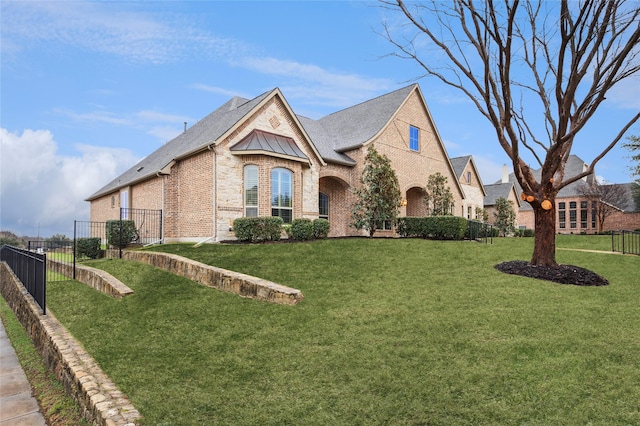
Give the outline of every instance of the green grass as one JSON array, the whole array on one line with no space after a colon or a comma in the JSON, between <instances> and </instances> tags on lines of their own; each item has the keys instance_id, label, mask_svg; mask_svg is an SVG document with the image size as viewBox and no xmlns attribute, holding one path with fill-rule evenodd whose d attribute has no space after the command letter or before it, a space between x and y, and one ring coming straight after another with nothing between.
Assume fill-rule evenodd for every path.
<instances>
[{"instance_id":1,"label":"green grass","mask_svg":"<svg viewBox=\"0 0 640 426\"><path fill-rule=\"evenodd\" d=\"M611 286L586 288L562 285L499 273L492 266L506 260L529 259L534 242L531 238L495 239L493 245L408 239L343 239L294 244L239 245L165 245L156 248L301 289L306 297L298 306L280 306L247 299L206 288L142 264L107 259L90 263L115 275L137 292L119 302L75 282L50 284L49 306L144 415L146 424L303 424L308 425L437 424L640 424L640 354L639 282L640 258L573 251L557 251L558 262L586 267L608 278ZM573 240L558 238L560 247Z\"/></svg>"},{"instance_id":2,"label":"green grass","mask_svg":"<svg viewBox=\"0 0 640 426\"><path fill-rule=\"evenodd\" d=\"M0 317L20 363L31 385L33 394L36 398L43 414L47 419L49 425L70 426L89 425L82 417L79 406L65 393L63 385L58 381L52 372L48 370L40 355L36 350L24 329L4 299L0 296Z\"/></svg>"}]
</instances>

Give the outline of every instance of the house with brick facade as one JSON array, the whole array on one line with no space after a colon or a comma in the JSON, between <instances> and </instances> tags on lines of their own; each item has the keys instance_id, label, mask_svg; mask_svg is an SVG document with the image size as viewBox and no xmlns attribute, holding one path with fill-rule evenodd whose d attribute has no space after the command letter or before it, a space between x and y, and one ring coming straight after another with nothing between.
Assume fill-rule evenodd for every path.
<instances>
[{"instance_id":1,"label":"house with brick facade","mask_svg":"<svg viewBox=\"0 0 640 426\"><path fill-rule=\"evenodd\" d=\"M234 97L176 137L162 146L89 197L91 220L100 222L119 218L120 208L162 210L163 240L167 242L223 241L234 238L232 227L235 218L257 216L281 216L286 224L297 218L327 218L330 223L330 236L363 235L350 225L352 206L354 202L353 188L358 186L367 149L371 145L389 158L398 178L403 197L401 216L422 216L426 214L423 189L429 175L438 172L447 177L456 207L464 205L465 193L449 158L418 85L414 84L315 120L295 114L280 89L276 88L251 99ZM385 229L375 235L394 235L393 229Z\"/></svg>"},{"instance_id":2,"label":"house with brick facade","mask_svg":"<svg viewBox=\"0 0 640 426\"><path fill-rule=\"evenodd\" d=\"M459 207L459 214L468 219L483 219L477 215L478 209L484 209L484 199L487 195L482 181L479 174L472 156L467 154L467 156L457 157L451 159L452 164L458 181L462 188L464 193L464 199L462 203Z\"/></svg>"},{"instance_id":3,"label":"house with brick facade","mask_svg":"<svg viewBox=\"0 0 640 426\"><path fill-rule=\"evenodd\" d=\"M497 212L496 203L498 199L503 198L510 202L516 214L516 219L514 225L517 228L522 225L519 222L519 212L522 206L519 195L516 189L516 185L512 182L507 181L503 181L498 183L485 186L486 195L484 199L484 207L488 216L488 223L494 224L496 219Z\"/></svg>"},{"instance_id":4,"label":"house with brick facade","mask_svg":"<svg viewBox=\"0 0 640 426\"><path fill-rule=\"evenodd\" d=\"M560 190L556 198L556 232L564 234L577 233L593 234L597 232L627 230L632 230L640 228L640 209L635 205L630 184L612 184L616 186L622 186L626 194L618 205L612 206L615 212L606 218L603 229L599 229L599 225L597 217L597 201L592 200L585 196L582 187L593 184L594 175L589 175L580 180L569 185ZM521 228L535 229L535 220L533 208L526 202L522 202L517 212L518 224ZM570 155L565 167L565 176L574 176L586 170L588 166L581 158L575 155ZM510 173L507 178L503 177L502 183L506 181L515 186L519 201L522 190L513 173ZM533 172L536 179L540 179L541 170L537 169Z\"/></svg>"}]
</instances>

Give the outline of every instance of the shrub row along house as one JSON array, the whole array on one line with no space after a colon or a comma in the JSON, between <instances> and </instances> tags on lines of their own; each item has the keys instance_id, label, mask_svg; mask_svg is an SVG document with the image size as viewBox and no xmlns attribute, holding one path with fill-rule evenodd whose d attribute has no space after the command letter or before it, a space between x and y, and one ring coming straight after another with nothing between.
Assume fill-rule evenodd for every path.
<instances>
[{"instance_id":1,"label":"shrub row along house","mask_svg":"<svg viewBox=\"0 0 640 426\"><path fill-rule=\"evenodd\" d=\"M447 178L456 206L463 206L467 197L446 151L418 85L414 84L315 120L295 114L280 90L276 88L253 99L233 98L172 140L168 142L89 197L92 221L101 222L119 218L120 208L161 210L163 214L163 239L167 242L221 241L234 238L232 223L238 217L279 216L288 224L295 218L327 218L330 223L330 236L363 235L350 225L352 206L354 202L353 188L358 187L369 145L389 158L398 178L403 197L400 216L426 216L423 191L429 175L439 173ZM376 235L393 235L393 229L382 229Z\"/></svg>"}]
</instances>

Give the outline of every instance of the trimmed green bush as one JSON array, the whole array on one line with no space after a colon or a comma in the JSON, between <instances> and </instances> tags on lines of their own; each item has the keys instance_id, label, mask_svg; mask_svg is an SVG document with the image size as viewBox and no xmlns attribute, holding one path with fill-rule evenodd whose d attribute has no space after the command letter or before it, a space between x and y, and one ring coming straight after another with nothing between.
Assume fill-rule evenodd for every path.
<instances>
[{"instance_id":1,"label":"trimmed green bush","mask_svg":"<svg viewBox=\"0 0 640 426\"><path fill-rule=\"evenodd\" d=\"M296 240L305 241L310 240L314 238L314 227L313 223L311 219L303 218L293 219L291 226L291 237Z\"/></svg>"},{"instance_id":2,"label":"trimmed green bush","mask_svg":"<svg viewBox=\"0 0 640 426\"><path fill-rule=\"evenodd\" d=\"M90 238L80 238L77 240L76 247L77 257L86 257L90 259L97 259L101 257L101 239L97 237Z\"/></svg>"},{"instance_id":3,"label":"trimmed green bush","mask_svg":"<svg viewBox=\"0 0 640 426\"><path fill-rule=\"evenodd\" d=\"M328 220L322 218L318 218L313 221L313 230L314 238L318 239L322 239L327 238L330 228L330 224Z\"/></svg>"},{"instance_id":4,"label":"trimmed green bush","mask_svg":"<svg viewBox=\"0 0 640 426\"><path fill-rule=\"evenodd\" d=\"M134 220L110 220L106 222L106 233L108 244L113 247L119 248L123 248L138 239L138 236Z\"/></svg>"},{"instance_id":5,"label":"trimmed green bush","mask_svg":"<svg viewBox=\"0 0 640 426\"><path fill-rule=\"evenodd\" d=\"M416 237L436 239L445 239L460 240L464 239L467 234L468 226L467 219L461 217L448 215L446 216L413 217L403 217L398 219L397 226L397 232L403 237Z\"/></svg>"},{"instance_id":6,"label":"trimmed green bush","mask_svg":"<svg viewBox=\"0 0 640 426\"><path fill-rule=\"evenodd\" d=\"M279 217L243 217L234 220L233 225L234 234L238 240L243 241L255 242L266 241L275 241L280 240L282 231L283 219Z\"/></svg>"}]
</instances>

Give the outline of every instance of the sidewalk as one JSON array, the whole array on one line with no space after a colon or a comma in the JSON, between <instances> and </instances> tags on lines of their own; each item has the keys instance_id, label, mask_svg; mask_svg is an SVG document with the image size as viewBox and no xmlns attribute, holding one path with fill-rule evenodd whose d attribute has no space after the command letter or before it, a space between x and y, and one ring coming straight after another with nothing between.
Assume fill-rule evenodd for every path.
<instances>
[{"instance_id":1,"label":"sidewalk","mask_svg":"<svg viewBox=\"0 0 640 426\"><path fill-rule=\"evenodd\" d=\"M32 395L30 385L25 374L20 365L15 352L8 338L2 321L0 321L0 426L46 426L45 420L39 409L36 399Z\"/></svg>"}]
</instances>

